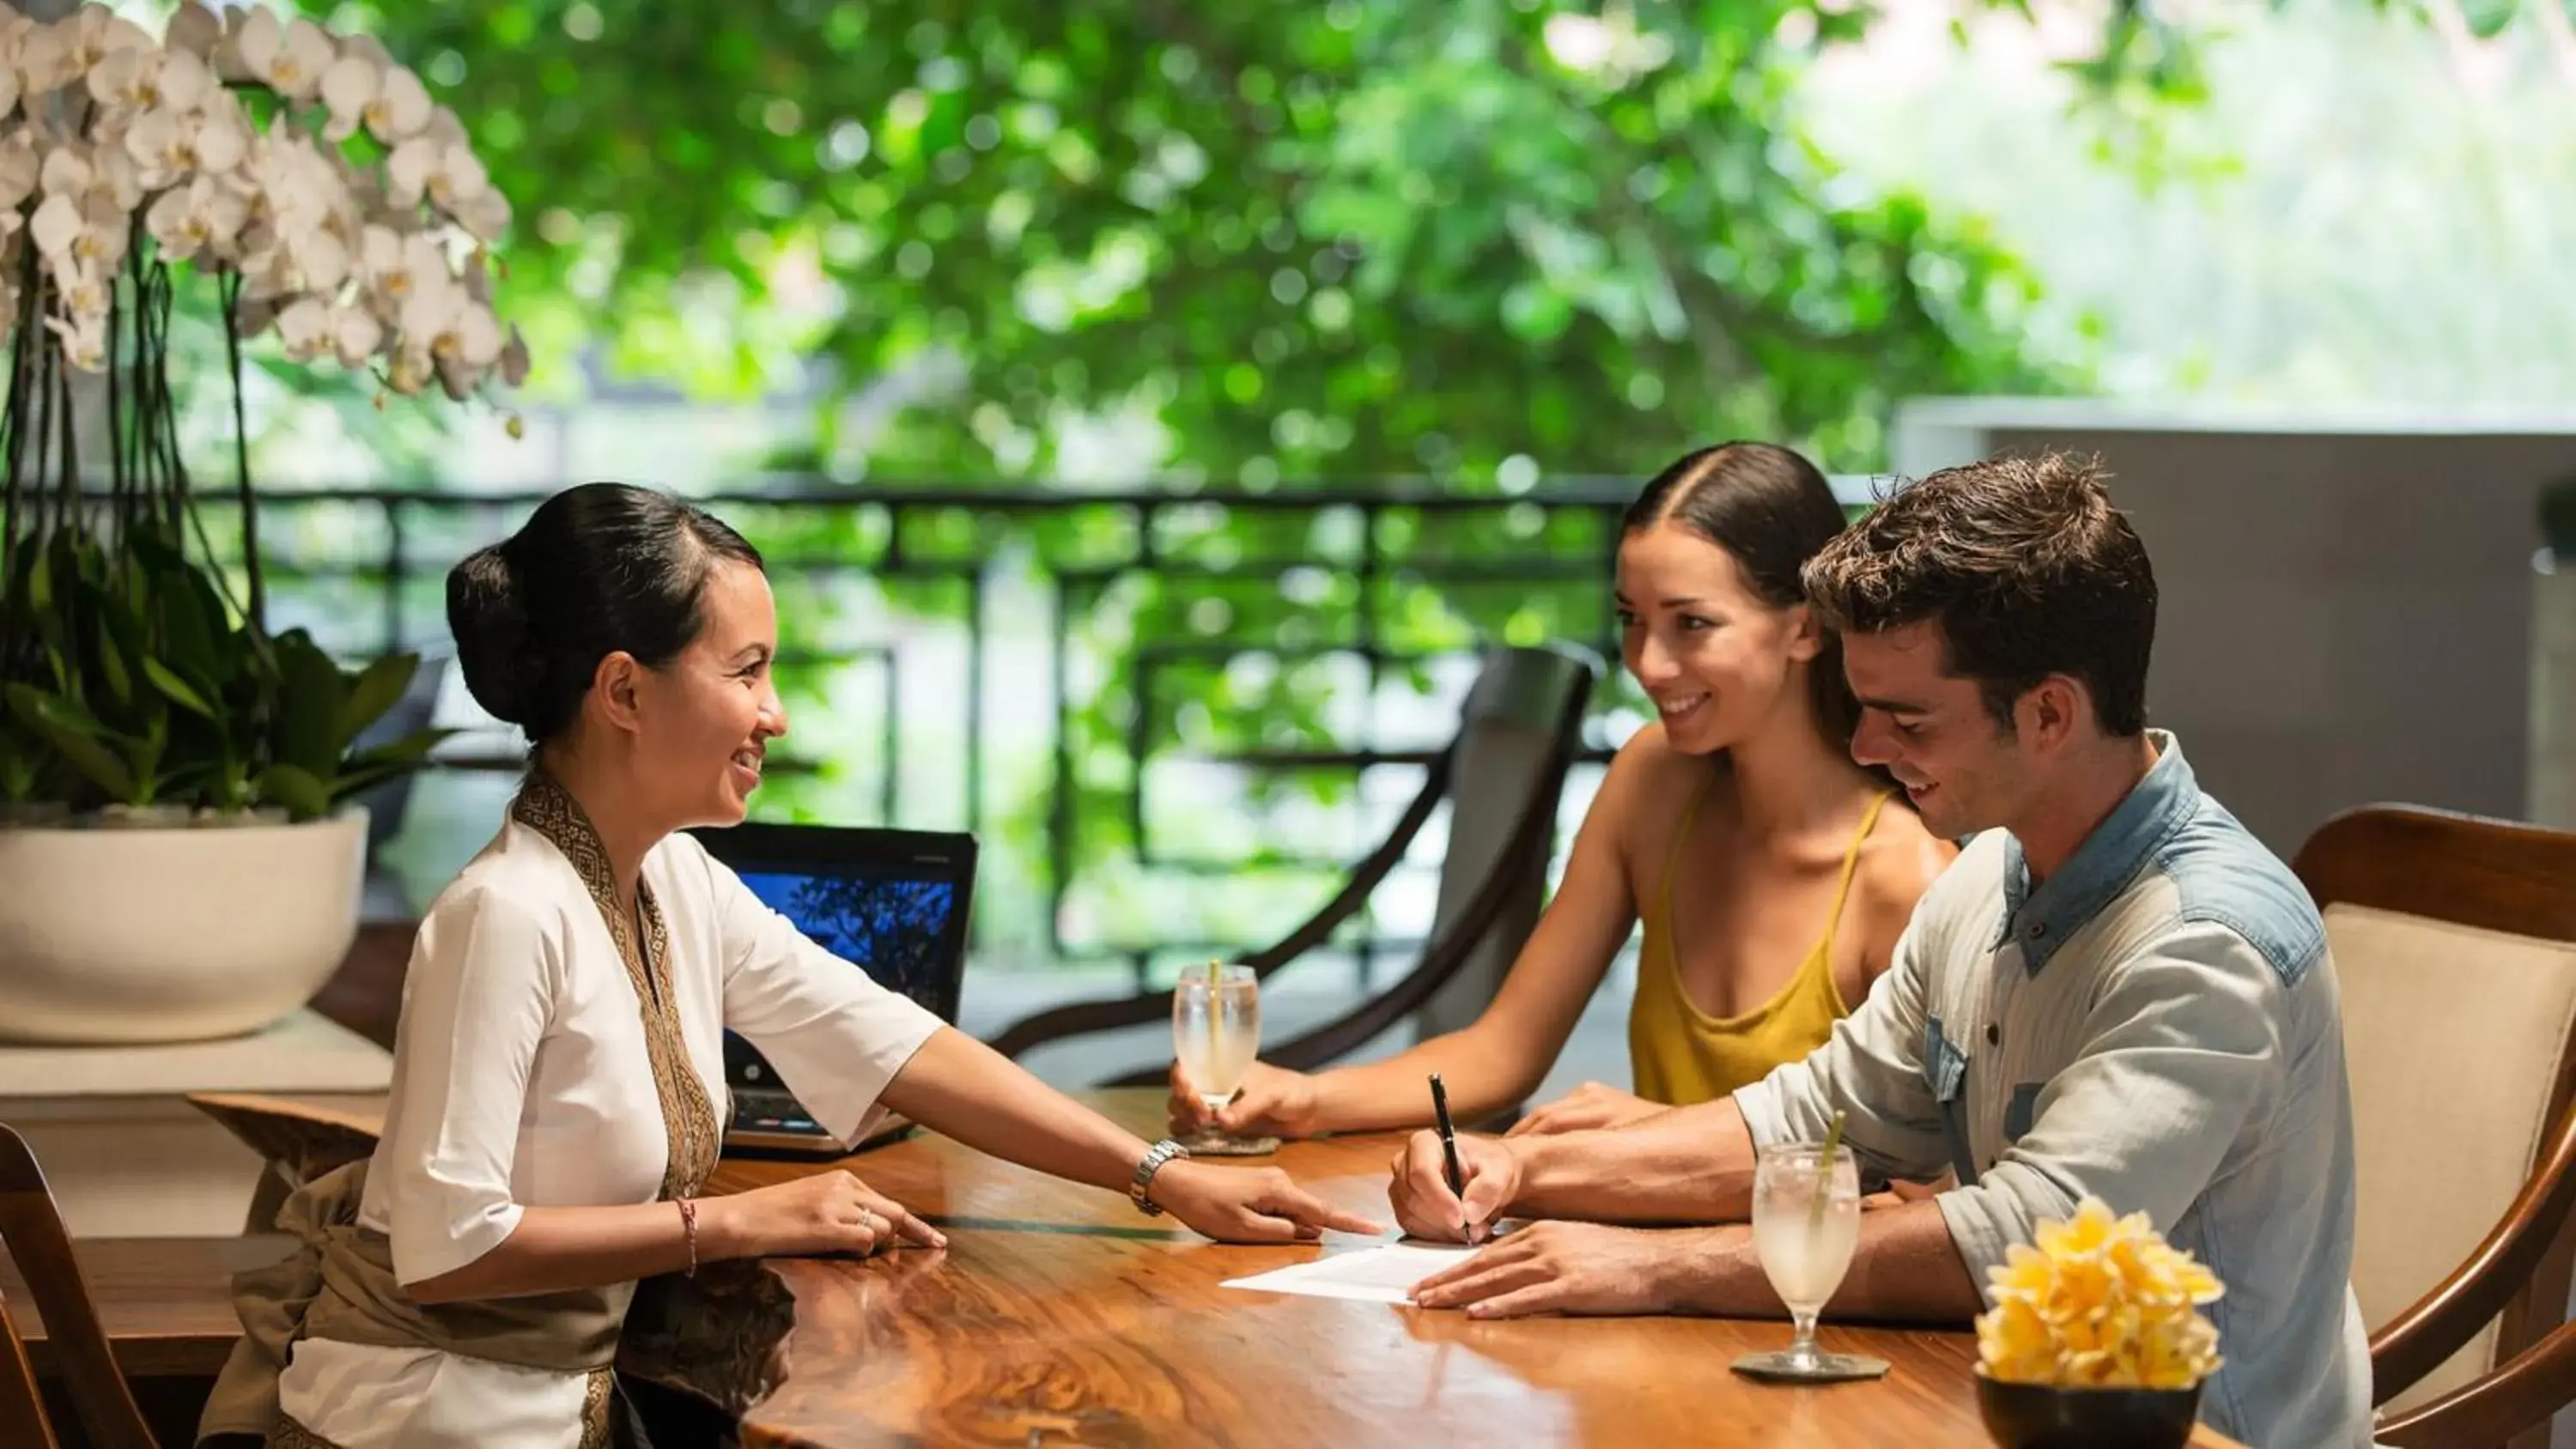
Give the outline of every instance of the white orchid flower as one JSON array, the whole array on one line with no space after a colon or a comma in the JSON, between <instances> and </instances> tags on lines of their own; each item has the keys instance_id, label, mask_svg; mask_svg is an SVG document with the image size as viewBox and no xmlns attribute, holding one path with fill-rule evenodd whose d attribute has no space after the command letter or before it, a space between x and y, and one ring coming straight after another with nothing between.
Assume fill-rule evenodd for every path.
<instances>
[{"instance_id":1,"label":"white orchid flower","mask_svg":"<svg viewBox=\"0 0 2576 1449\"><path fill-rule=\"evenodd\" d=\"M370 62L380 71L394 69L396 64L391 54L375 36L363 32L337 38L341 54L357 56Z\"/></svg>"},{"instance_id":2,"label":"white orchid flower","mask_svg":"<svg viewBox=\"0 0 2576 1449\"><path fill-rule=\"evenodd\" d=\"M234 43L248 75L290 100L309 101L318 90L323 75L337 58L337 51L329 32L300 17L281 27L273 11L258 8L249 15Z\"/></svg>"},{"instance_id":3,"label":"white orchid flower","mask_svg":"<svg viewBox=\"0 0 2576 1449\"><path fill-rule=\"evenodd\" d=\"M91 73L114 54L131 51L152 52L158 48L150 33L101 4L91 3L55 23L55 31L72 47L74 63L82 76Z\"/></svg>"},{"instance_id":4,"label":"white orchid flower","mask_svg":"<svg viewBox=\"0 0 2576 1449\"><path fill-rule=\"evenodd\" d=\"M248 202L241 194L202 174L183 187L174 187L162 193L146 214L146 226L167 261L184 261L201 254L211 254L221 261L234 246L247 216Z\"/></svg>"},{"instance_id":5,"label":"white orchid flower","mask_svg":"<svg viewBox=\"0 0 2576 1449\"><path fill-rule=\"evenodd\" d=\"M252 177L282 233L318 224L323 215L342 206L347 191L334 167L316 150L308 137L290 132L272 134L257 155Z\"/></svg>"},{"instance_id":6,"label":"white orchid flower","mask_svg":"<svg viewBox=\"0 0 2576 1449\"><path fill-rule=\"evenodd\" d=\"M327 352L336 356L345 366L361 366L382 345L383 327L362 309L306 297L293 302L277 314L276 324L287 355L299 361L309 361Z\"/></svg>"},{"instance_id":7,"label":"white orchid flower","mask_svg":"<svg viewBox=\"0 0 2576 1449\"><path fill-rule=\"evenodd\" d=\"M120 49L102 58L101 62L87 73L86 84L90 95L103 106L137 109L150 103L148 98L157 70L157 57L149 52L131 49Z\"/></svg>"},{"instance_id":8,"label":"white orchid flower","mask_svg":"<svg viewBox=\"0 0 2576 1449\"><path fill-rule=\"evenodd\" d=\"M374 100L381 81L380 69L362 56L343 54L321 76L319 94L328 112L328 119L322 131L323 137L336 145L354 135L363 126L366 107Z\"/></svg>"},{"instance_id":9,"label":"white orchid flower","mask_svg":"<svg viewBox=\"0 0 2576 1449\"><path fill-rule=\"evenodd\" d=\"M77 196L91 188L97 176L84 153L85 148L74 142L54 145L44 156L40 173L42 188L46 196Z\"/></svg>"},{"instance_id":10,"label":"white orchid flower","mask_svg":"<svg viewBox=\"0 0 2576 1449\"><path fill-rule=\"evenodd\" d=\"M419 77L406 67L385 66L373 99L365 106L364 119L369 132L386 145L395 145L423 131L429 125L435 109L429 94Z\"/></svg>"},{"instance_id":11,"label":"white orchid flower","mask_svg":"<svg viewBox=\"0 0 2576 1449\"><path fill-rule=\"evenodd\" d=\"M170 54L186 53L203 62L212 62L218 44L225 38L226 19L196 0L187 0L176 11L166 29L164 43Z\"/></svg>"},{"instance_id":12,"label":"white orchid flower","mask_svg":"<svg viewBox=\"0 0 2576 1449\"><path fill-rule=\"evenodd\" d=\"M286 246L294 264L295 290L322 293L335 292L350 276L354 260L341 223L335 215L326 215L319 223L286 234Z\"/></svg>"},{"instance_id":13,"label":"white orchid flower","mask_svg":"<svg viewBox=\"0 0 2576 1449\"><path fill-rule=\"evenodd\" d=\"M36 210L29 222L30 237L41 253L50 260L69 257L83 232L83 217L79 204L69 192L52 192Z\"/></svg>"},{"instance_id":14,"label":"white orchid flower","mask_svg":"<svg viewBox=\"0 0 2576 1449\"><path fill-rule=\"evenodd\" d=\"M320 355L329 343L330 311L328 304L309 295L295 301L277 313L276 324L283 350L292 361L309 361Z\"/></svg>"},{"instance_id":15,"label":"white orchid flower","mask_svg":"<svg viewBox=\"0 0 2576 1449\"><path fill-rule=\"evenodd\" d=\"M253 130L238 98L228 91L218 88L211 91L198 115L195 148L198 166L207 172L228 173L240 167L248 155L253 140Z\"/></svg>"},{"instance_id":16,"label":"white orchid flower","mask_svg":"<svg viewBox=\"0 0 2576 1449\"><path fill-rule=\"evenodd\" d=\"M58 270L96 265L112 268L123 260L126 247L125 224L129 214L117 207L113 198L101 192L83 193L61 192L50 195L36 210L29 223L30 236L41 254Z\"/></svg>"},{"instance_id":17,"label":"white orchid flower","mask_svg":"<svg viewBox=\"0 0 2576 1449\"><path fill-rule=\"evenodd\" d=\"M130 214L140 205L147 188L142 184L141 169L131 156L121 134L114 129L101 126L96 135L96 148L92 155L95 177L88 205L93 209L103 202L112 213L120 217Z\"/></svg>"},{"instance_id":18,"label":"white orchid flower","mask_svg":"<svg viewBox=\"0 0 2576 1449\"><path fill-rule=\"evenodd\" d=\"M400 233L379 224L366 227L361 241L361 277L371 297L378 301L380 315L389 321L401 322L411 301L422 292L438 289L449 282L447 257L437 237L425 232Z\"/></svg>"},{"instance_id":19,"label":"white orchid flower","mask_svg":"<svg viewBox=\"0 0 2576 1449\"><path fill-rule=\"evenodd\" d=\"M478 368L487 367L497 360L503 343L499 328L489 309L472 301L453 279L442 275L431 282L416 285L400 314L400 327L405 345L425 345L433 357Z\"/></svg>"},{"instance_id":20,"label":"white orchid flower","mask_svg":"<svg viewBox=\"0 0 2576 1449\"><path fill-rule=\"evenodd\" d=\"M17 66L23 101L48 95L81 77L75 46L54 26L32 25L20 35Z\"/></svg>"},{"instance_id":21,"label":"white orchid flower","mask_svg":"<svg viewBox=\"0 0 2576 1449\"><path fill-rule=\"evenodd\" d=\"M15 110L22 87L20 60L24 35L31 25L23 17L11 13L0 24L0 118L5 118Z\"/></svg>"},{"instance_id":22,"label":"white orchid flower","mask_svg":"<svg viewBox=\"0 0 2576 1449\"><path fill-rule=\"evenodd\" d=\"M453 216L460 204L488 191L488 174L466 145L439 141L424 134L396 146L386 161L390 197L398 207L415 205L424 197Z\"/></svg>"},{"instance_id":23,"label":"white orchid flower","mask_svg":"<svg viewBox=\"0 0 2576 1449\"><path fill-rule=\"evenodd\" d=\"M425 87L414 73L402 67L380 64L366 56L345 52L323 76L320 93L331 117L322 134L336 144L364 128L387 145L395 145L421 132L430 120L434 107Z\"/></svg>"},{"instance_id":24,"label":"white orchid flower","mask_svg":"<svg viewBox=\"0 0 2576 1449\"><path fill-rule=\"evenodd\" d=\"M219 104L203 112L164 107L143 114L125 133L123 150L140 170L142 186L149 191L169 186L198 171L215 174L230 173L240 166L250 150L251 135L236 107Z\"/></svg>"},{"instance_id":25,"label":"white orchid flower","mask_svg":"<svg viewBox=\"0 0 2576 1449\"><path fill-rule=\"evenodd\" d=\"M466 146L469 142L469 137L461 121L450 108L436 105L420 134L443 145Z\"/></svg>"},{"instance_id":26,"label":"white orchid flower","mask_svg":"<svg viewBox=\"0 0 2576 1449\"><path fill-rule=\"evenodd\" d=\"M161 51L127 48L110 51L88 75L87 85L92 96L109 109L133 112L163 106L184 111L198 106L215 86L214 76L202 59L183 50Z\"/></svg>"},{"instance_id":27,"label":"white orchid flower","mask_svg":"<svg viewBox=\"0 0 2576 1449\"><path fill-rule=\"evenodd\" d=\"M74 367L91 372L103 371L106 365L107 331L107 314L103 305L96 311L74 313L69 316L48 316L44 323L60 338L63 355Z\"/></svg>"},{"instance_id":28,"label":"white orchid flower","mask_svg":"<svg viewBox=\"0 0 2576 1449\"><path fill-rule=\"evenodd\" d=\"M12 129L0 143L0 212L6 212L14 225L20 207L36 191L41 175L41 162L33 136L28 130Z\"/></svg>"},{"instance_id":29,"label":"white orchid flower","mask_svg":"<svg viewBox=\"0 0 2576 1449\"><path fill-rule=\"evenodd\" d=\"M342 365L353 368L361 366L379 350L386 336L382 324L362 306L343 305L333 308L331 338Z\"/></svg>"},{"instance_id":30,"label":"white orchid flower","mask_svg":"<svg viewBox=\"0 0 2576 1449\"><path fill-rule=\"evenodd\" d=\"M512 210L506 196L496 188L487 186L454 207L453 213L459 225L478 241L487 243L496 241L509 226Z\"/></svg>"},{"instance_id":31,"label":"white orchid flower","mask_svg":"<svg viewBox=\"0 0 2576 1449\"><path fill-rule=\"evenodd\" d=\"M109 309L111 277L97 259L65 254L48 258L48 269L54 278L62 312L68 315L104 314Z\"/></svg>"}]
</instances>

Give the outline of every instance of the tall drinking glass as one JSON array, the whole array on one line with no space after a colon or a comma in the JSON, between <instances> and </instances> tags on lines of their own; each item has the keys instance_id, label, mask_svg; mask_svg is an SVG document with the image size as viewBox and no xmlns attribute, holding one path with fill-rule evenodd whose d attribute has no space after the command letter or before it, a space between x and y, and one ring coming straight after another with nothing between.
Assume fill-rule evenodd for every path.
<instances>
[{"instance_id":1,"label":"tall drinking glass","mask_svg":"<svg viewBox=\"0 0 2576 1449\"><path fill-rule=\"evenodd\" d=\"M1814 1382L1874 1377L1887 1373L1887 1362L1864 1356L1820 1352L1814 1339L1818 1316L1840 1285L1856 1249L1861 1209L1858 1175L1848 1147L1835 1150L1829 1164L1820 1145L1792 1143L1763 1152L1758 1159L1752 1213L1755 1246L1764 1271L1793 1318L1793 1341L1786 1350L1744 1356L1732 1365L1736 1371L1759 1378Z\"/></svg>"},{"instance_id":2,"label":"tall drinking glass","mask_svg":"<svg viewBox=\"0 0 2576 1449\"><path fill-rule=\"evenodd\" d=\"M1260 1010L1257 974L1248 966L1214 966L1184 972L1175 989L1173 1013L1175 1054L1211 1114L1231 1100L1260 1047ZM1261 1155L1277 1150L1277 1138L1241 1138L1212 1126L1182 1143L1196 1155Z\"/></svg>"}]
</instances>

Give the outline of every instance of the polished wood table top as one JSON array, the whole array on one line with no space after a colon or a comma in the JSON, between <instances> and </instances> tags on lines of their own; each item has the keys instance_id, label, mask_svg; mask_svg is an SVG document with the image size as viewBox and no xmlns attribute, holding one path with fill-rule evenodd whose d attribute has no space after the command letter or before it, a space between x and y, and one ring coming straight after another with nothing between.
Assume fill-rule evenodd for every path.
<instances>
[{"instance_id":1,"label":"polished wood table top","mask_svg":"<svg viewBox=\"0 0 2576 1449\"><path fill-rule=\"evenodd\" d=\"M927 1133L846 1161L872 1185L940 1225L951 1241L945 1253L906 1249L869 1261L779 1261L739 1267L645 1295L629 1328L628 1370L698 1393L739 1417L745 1445L856 1449L901 1445L1273 1446L1698 1444L1987 1446L1972 1386L1973 1338L1965 1332L1825 1327L1825 1347L1880 1355L1894 1366L1883 1381L1818 1387L1761 1386L1727 1372L1734 1357L1786 1344L1787 1323L1675 1318L1478 1322L1462 1314L1226 1289L1221 1282L1367 1244L1337 1233L1320 1246L1226 1247L1139 1214L1123 1197L1040 1177ZM1384 1222L1392 1136L1363 1136L1292 1144L1271 1160L1319 1195ZM1160 1131L1161 1092L1096 1093L1094 1103L1148 1137ZM738 1191L814 1170L814 1163L731 1160L718 1169L717 1186Z\"/></svg>"},{"instance_id":2,"label":"polished wood table top","mask_svg":"<svg viewBox=\"0 0 2576 1449\"><path fill-rule=\"evenodd\" d=\"M730 1157L718 1168L711 1190L742 1191L841 1164L944 1229L947 1251L904 1248L869 1260L783 1259L707 1265L696 1278L648 1282L629 1315L623 1369L706 1400L737 1419L746 1449L877 1449L881 1446L1244 1446L1600 1445L1661 1444L1988 1446L1972 1384L1973 1339L1967 1332L1825 1326L1824 1347L1878 1355L1894 1367L1883 1381L1812 1387L1758 1385L1727 1372L1733 1358L1786 1344L1788 1324L1694 1318L1470 1320L1464 1314L1226 1289L1221 1282L1369 1244L1338 1233L1319 1246L1223 1246L1138 1212L1120 1195L1045 1178L927 1132L838 1162ZM1391 1225L1385 1192L1396 1136L1366 1135L1290 1144L1269 1160L1320 1196ZM381 1122L381 1098L226 1099L226 1119L270 1110L318 1120L327 1133ZM1085 1099L1144 1136L1161 1133L1161 1091L1088 1093ZM2236 1449L2204 1428L2194 1449Z\"/></svg>"}]
</instances>

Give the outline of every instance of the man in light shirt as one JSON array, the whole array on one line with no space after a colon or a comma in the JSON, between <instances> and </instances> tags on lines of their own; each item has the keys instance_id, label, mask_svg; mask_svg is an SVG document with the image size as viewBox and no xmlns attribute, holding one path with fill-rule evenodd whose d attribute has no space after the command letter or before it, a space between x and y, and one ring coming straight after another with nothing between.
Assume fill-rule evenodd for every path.
<instances>
[{"instance_id":1,"label":"man in light shirt","mask_svg":"<svg viewBox=\"0 0 2576 1449\"><path fill-rule=\"evenodd\" d=\"M2348 1279L2356 1213L2353 1137L2335 976L2318 912L2291 872L2197 785L2177 740L2144 721L2157 592L2145 549L2088 462L2054 455L1954 467L1897 492L1807 566L1808 596L1844 639L1847 674L1865 710L1854 757L1891 770L1935 835L1976 838L1922 899L1886 976L1823 1048L1731 1096L1612 1130L1459 1140L1466 1190L1449 1192L1436 1135L1418 1135L1395 1162L1394 1206L1414 1234L1481 1241L1497 1217L1542 1218L1418 1287L1417 1302L1476 1313L1779 1313L1746 1229L1757 1149L1823 1139L1834 1116L1868 1179L1956 1178L1939 1196L1864 1214L1856 1257L1827 1314L1961 1323L1986 1307L1987 1271L2089 1194L2152 1224L2221 1277L2227 1293L2209 1308L2226 1362L2203 1391L2202 1419L2263 1449L2367 1445L2370 1425L2367 1341ZM1728 1223L1651 1232L1610 1224Z\"/></svg>"}]
</instances>

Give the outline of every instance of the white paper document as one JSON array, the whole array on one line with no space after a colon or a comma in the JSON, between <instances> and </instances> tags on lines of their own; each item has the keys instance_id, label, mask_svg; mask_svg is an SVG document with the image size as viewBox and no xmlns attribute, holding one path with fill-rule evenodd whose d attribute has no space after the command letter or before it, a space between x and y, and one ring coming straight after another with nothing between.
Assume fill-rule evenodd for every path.
<instances>
[{"instance_id":1,"label":"white paper document","mask_svg":"<svg viewBox=\"0 0 2576 1449\"><path fill-rule=\"evenodd\" d=\"M1407 1244L1390 1245L1336 1254L1262 1274L1227 1281L1220 1286L1279 1293L1401 1305L1410 1302L1409 1292L1418 1281L1477 1252L1475 1247Z\"/></svg>"}]
</instances>

